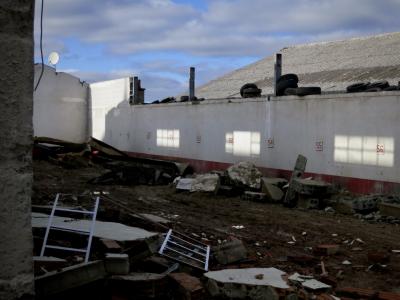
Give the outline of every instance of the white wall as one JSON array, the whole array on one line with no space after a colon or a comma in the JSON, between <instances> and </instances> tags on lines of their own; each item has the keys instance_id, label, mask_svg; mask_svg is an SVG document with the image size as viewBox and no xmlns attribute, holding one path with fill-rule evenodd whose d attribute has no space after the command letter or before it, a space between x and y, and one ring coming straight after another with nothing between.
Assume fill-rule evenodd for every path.
<instances>
[{"instance_id":1,"label":"white wall","mask_svg":"<svg viewBox=\"0 0 400 300\"><path fill-rule=\"evenodd\" d=\"M45 66L43 76L37 90L34 93L33 122L35 136L41 136L59 139L77 143L82 143L86 141L88 137L87 131L88 123L88 84L80 82L79 78L66 73L57 73L53 67ZM39 64L35 66L35 85L40 75L41 67Z\"/></svg>"},{"instance_id":2,"label":"white wall","mask_svg":"<svg viewBox=\"0 0 400 300\"><path fill-rule=\"evenodd\" d=\"M398 125L400 114L400 96L398 92L383 92L378 93L323 95L300 98L293 96L268 99L251 99L204 101L197 105L185 103L130 106L126 100L120 103L118 107L110 111L106 118L107 142L120 149L126 151L185 158L229 163L245 160L253 161L260 167L291 170L299 153L308 157L307 172L394 182L400 182L400 160L398 155L400 147L400 132ZM261 142L259 156L238 156L225 151L225 134L234 131L260 132ZM157 146L157 129L178 129L180 134L179 148ZM267 141L272 137L274 141L274 147L269 149ZM376 146L383 147L383 152L376 152Z\"/></svg>"},{"instance_id":3,"label":"white wall","mask_svg":"<svg viewBox=\"0 0 400 300\"><path fill-rule=\"evenodd\" d=\"M89 116L91 124L95 124L95 126L90 126L90 131L92 136L103 141L108 142L108 136L106 132L106 114L123 101L129 101L129 77L124 78L100 82L90 84L90 90L91 94L90 101L90 112Z\"/></svg>"}]
</instances>

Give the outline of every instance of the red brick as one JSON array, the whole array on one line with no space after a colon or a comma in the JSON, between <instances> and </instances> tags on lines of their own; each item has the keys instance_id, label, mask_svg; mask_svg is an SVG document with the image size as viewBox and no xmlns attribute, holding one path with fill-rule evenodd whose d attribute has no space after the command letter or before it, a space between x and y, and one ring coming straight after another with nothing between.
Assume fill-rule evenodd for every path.
<instances>
[{"instance_id":1,"label":"red brick","mask_svg":"<svg viewBox=\"0 0 400 300\"><path fill-rule=\"evenodd\" d=\"M185 273L173 273L169 274L169 276L178 286L179 295L181 299L189 300L202 299L204 298L204 288L200 280L196 277L194 277Z\"/></svg>"},{"instance_id":2,"label":"red brick","mask_svg":"<svg viewBox=\"0 0 400 300\"><path fill-rule=\"evenodd\" d=\"M323 256L327 256L336 254L339 250L339 245L335 244L324 244L318 246L313 249L314 255Z\"/></svg>"}]
</instances>

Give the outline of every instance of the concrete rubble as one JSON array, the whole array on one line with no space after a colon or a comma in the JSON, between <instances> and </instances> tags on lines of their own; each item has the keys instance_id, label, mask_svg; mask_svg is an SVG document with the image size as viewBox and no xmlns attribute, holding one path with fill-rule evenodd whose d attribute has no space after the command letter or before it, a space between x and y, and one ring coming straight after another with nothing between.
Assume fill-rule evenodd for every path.
<instances>
[{"instance_id":1,"label":"concrete rubble","mask_svg":"<svg viewBox=\"0 0 400 300\"><path fill-rule=\"evenodd\" d=\"M282 277L287 273L274 268L250 268L248 269L228 269L210 272L203 274L207 279L206 287L212 296L223 296L235 299L243 299L247 298L254 299L279 299L279 295L277 289L289 289L290 287Z\"/></svg>"},{"instance_id":2,"label":"concrete rubble","mask_svg":"<svg viewBox=\"0 0 400 300\"><path fill-rule=\"evenodd\" d=\"M240 162L234 165L233 165L227 169L227 173L230 180L236 185L240 187L246 187L258 189L260 188L261 184L262 173L257 169L253 163L247 162Z\"/></svg>"},{"instance_id":3,"label":"concrete rubble","mask_svg":"<svg viewBox=\"0 0 400 300\"><path fill-rule=\"evenodd\" d=\"M112 299L218 299L222 298L241 299L321 299L337 299L335 296L368 294L370 292L340 289L346 282L342 281L344 274L358 270L375 274L391 271L398 254L398 250L372 249L364 235L348 236L341 231L328 232L323 229L325 236L317 240L315 232L322 230L313 220L305 222L298 229L289 231L281 224L279 228L260 226L259 231L266 236L252 235L254 228L253 220L239 218L243 210L267 212L262 207L275 208L280 206L242 201L247 200L284 204L285 194L291 189L291 205L297 200L297 208L322 209L313 213L329 218L336 217L341 210L340 205L363 221L374 222L396 222L398 198L373 195L354 198L344 193L328 199L333 189L330 184L308 178L302 178L307 158L299 156L290 185L286 179L276 177L262 177L261 173L251 162L241 162L225 170L202 174L184 174L177 171L174 183L166 187L171 193L164 197L140 197L115 199L110 193L114 190L95 192L111 202L102 212L102 217L96 221L90 263L82 264L82 258L77 254L63 255L51 252L54 257L38 257L34 259L38 299L65 295L97 286L104 288ZM208 205L214 218L228 214L229 222L218 224L218 228L209 228L207 224L194 222L188 229L182 220L200 218L190 210L180 210L173 206L163 211L157 207L162 203L172 204L171 197L176 197L180 203L186 205L192 201L198 206L196 196ZM36 255L41 245L43 234L48 222L51 205L35 205L32 215L32 225L35 237ZM54 225L85 231L90 230L90 221L63 217L54 217ZM69 246L82 242L60 233L52 237L52 241ZM117 150L97 145L104 157L126 157ZM232 203L240 209L234 213L219 210L218 198L223 199L225 206ZM148 212L129 210L130 201L142 201ZM179 238L166 245L164 237L173 227ZM80 197L73 197L73 204L69 203L69 209L79 206ZM352 256L362 252L364 266ZM150 172L152 177L162 178L162 175ZM258 266L277 266L264 269ZM63 155L69 159L76 155ZM293 217L299 211L293 210Z\"/></svg>"},{"instance_id":4,"label":"concrete rubble","mask_svg":"<svg viewBox=\"0 0 400 300\"><path fill-rule=\"evenodd\" d=\"M230 241L228 241L218 246L213 249L214 256L218 263L224 265L236 262L243 260L247 258L247 250L242 241L238 239L234 239Z\"/></svg>"},{"instance_id":5,"label":"concrete rubble","mask_svg":"<svg viewBox=\"0 0 400 300\"><path fill-rule=\"evenodd\" d=\"M210 192L217 193L220 182L219 177L217 174L200 174L202 175L197 175L194 179L192 183L190 191L193 192Z\"/></svg>"},{"instance_id":6,"label":"concrete rubble","mask_svg":"<svg viewBox=\"0 0 400 300\"><path fill-rule=\"evenodd\" d=\"M268 178L263 177L262 180L262 185L261 189L264 194L265 194L267 199L274 202L279 202L283 199L284 195L284 193L280 187L281 186L285 185L287 183L286 179L285 181L280 181L278 177L278 179L271 180Z\"/></svg>"}]
</instances>

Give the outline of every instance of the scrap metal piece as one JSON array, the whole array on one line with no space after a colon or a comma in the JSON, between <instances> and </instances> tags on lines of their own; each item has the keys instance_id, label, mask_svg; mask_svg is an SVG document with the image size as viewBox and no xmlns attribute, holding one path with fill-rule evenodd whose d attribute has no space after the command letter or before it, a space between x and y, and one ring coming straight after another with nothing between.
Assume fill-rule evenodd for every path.
<instances>
[{"instance_id":1,"label":"scrap metal piece","mask_svg":"<svg viewBox=\"0 0 400 300\"><path fill-rule=\"evenodd\" d=\"M210 254L210 246L205 244L200 243L193 239L180 233L174 232L170 229L167 234L163 243L158 253L177 261L191 266L197 268L208 271L209 258Z\"/></svg>"}]
</instances>

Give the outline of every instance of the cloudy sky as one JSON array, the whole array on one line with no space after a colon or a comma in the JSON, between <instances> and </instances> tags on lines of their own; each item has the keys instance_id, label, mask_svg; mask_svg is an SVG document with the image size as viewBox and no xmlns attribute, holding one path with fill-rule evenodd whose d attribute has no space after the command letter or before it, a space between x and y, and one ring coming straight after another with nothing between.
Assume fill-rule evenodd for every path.
<instances>
[{"instance_id":1,"label":"cloudy sky","mask_svg":"<svg viewBox=\"0 0 400 300\"><path fill-rule=\"evenodd\" d=\"M196 67L196 85L200 85L223 74L270 55L283 47L303 43L333 40L396 31L400 31L400 0L198 0L44 0L43 41L45 63L50 52L57 51L61 58L56 70L72 73L88 82L92 82L134 75L142 78L142 84L146 89L146 102L179 94L187 89L188 74L190 65ZM36 0L35 25L35 61L40 62L39 40L40 0Z\"/></svg>"}]
</instances>

